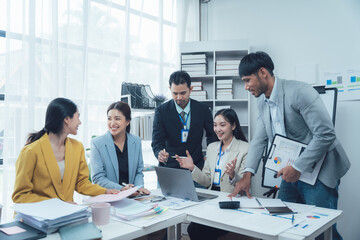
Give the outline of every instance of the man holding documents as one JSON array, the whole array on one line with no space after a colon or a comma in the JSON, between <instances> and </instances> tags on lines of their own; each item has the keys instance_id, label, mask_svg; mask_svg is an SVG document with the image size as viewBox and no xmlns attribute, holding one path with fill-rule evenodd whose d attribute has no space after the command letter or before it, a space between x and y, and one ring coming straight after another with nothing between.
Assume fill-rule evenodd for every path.
<instances>
[{"instance_id":1,"label":"man holding documents","mask_svg":"<svg viewBox=\"0 0 360 240\"><path fill-rule=\"evenodd\" d=\"M276 176L283 179L280 187L279 198L285 201L309 204L327 208L337 209L339 179L350 169L350 163L341 145L336 137L334 127L329 115L319 95L313 87L302 82L283 80L273 75L274 65L269 55L263 52L250 53L242 59L239 68L239 76L245 83L245 89L252 93L255 97L259 98L258 103L259 115L257 122L254 136L251 142L248 154L244 176L237 184L235 189L231 196L235 196L238 192L245 192L250 198L250 191L251 177L256 173L266 145L272 141L276 133L293 140L307 144L307 146L300 156L292 164L281 169ZM309 184L299 180L301 174L312 172L318 162L325 158L314 185ZM333 231L334 239L342 239L334 226Z\"/></svg>"}]
</instances>

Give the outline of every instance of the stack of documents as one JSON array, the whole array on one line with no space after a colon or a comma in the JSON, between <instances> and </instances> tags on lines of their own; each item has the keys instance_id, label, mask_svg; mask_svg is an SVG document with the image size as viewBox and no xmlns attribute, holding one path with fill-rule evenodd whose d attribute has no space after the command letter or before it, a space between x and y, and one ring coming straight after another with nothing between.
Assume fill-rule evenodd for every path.
<instances>
[{"instance_id":1,"label":"stack of documents","mask_svg":"<svg viewBox=\"0 0 360 240\"><path fill-rule=\"evenodd\" d=\"M81 206L64 202L59 199L53 198L55 199L45 200L40 202L34 203L29 203L15 204L14 209L17 214L16 218L22 218L25 224L27 224L35 228L47 233L51 233L57 231L61 227L70 224L87 222L90 215L87 206Z\"/></svg>"},{"instance_id":2,"label":"stack of documents","mask_svg":"<svg viewBox=\"0 0 360 240\"><path fill-rule=\"evenodd\" d=\"M159 207L156 203L155 205L149 204L144 204L137 201L133 199L127 199L127 198L120 201L114 202L110 204L115 207L115 211L114 215L120 219L129 221L137 218L146 216L160 214L164 209L163 207Z\"/></svg>"}]
</instances>

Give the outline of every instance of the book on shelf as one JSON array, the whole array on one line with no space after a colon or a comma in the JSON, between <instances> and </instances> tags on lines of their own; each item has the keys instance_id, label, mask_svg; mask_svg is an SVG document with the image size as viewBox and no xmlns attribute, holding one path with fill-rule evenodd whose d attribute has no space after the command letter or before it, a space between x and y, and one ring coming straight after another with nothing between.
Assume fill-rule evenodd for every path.
<instances>
[{"instance_id":1,"label":"book on shelf","mask_svg":"<svg viewBox=\"0 0 360 240\"><path fill-rule=\"evenodd\" d=\"M204 58L200 59L182 59L181 63L182 65L193 64L207 64L207 60Z\"/></svg>"},{"instance_id":2,"label":"book on shelf","mask_svg":"<svg viewBox=\"0 0 360 240\"><path fill-rule=\"evenodd\" d=\"M195 86L193 87L197 86L202 87L202 82L200 81L192 81L191 84L191 86Z\"/></svg>"},{"instance_id":3,"label":"book on shelf","mask_svg":"<svg viewBox=\"0 0 360 240\"><path fill-rule=\"evenodd\" d=\"M232 84L233 83L233 79L220 79L215 82L218 84Z\"/></svg>"},{"instance_id":4,"label":"book on shelf","mask_svg":"<svg viewBox=\"0 0 360 240\"><path fill-rule=\"evenodd\" d=\"M238 70L239 65L216 65L216 69L219 70Z\"/></svg>"},{"instance_id":5,"label":"book on shelf","mask_svg":"<svg viewBox=\"0 0 360 240\"><path fill-rule=\"evenodd\" d=\"M217 84L217 89L229 89L227 88L232 89L233 85L231 84Z\"/></svg>"},{"instance_id":6,"label":"book on shelf","mask_svg":"<svg viewBox=\"0 0 360 240\"><path fill-rule=\"evenodd\" d=\"M199 91L192 91L190 95L190 97L196 100L207 100L207 92L206 90L203 90Z\"/></svg>"},{"instance_id":7,"label":"book on shelf","mask_svg":"<svg viewBox=\"0 0 360 240\"><path fill-rule=\"evenodd\" d=\"M199 91L203 90L202 87L203 86L193 86L193 89L191 90L195 91Z\"/></svg>"},{"instance_id":8,"label":"book on shelf","mask_svg":"<svg viewBox=\"0 0 360 240\"><path fill-rule=\"evenodd\" d=\"M182 65L182 70L190 72L188 71L205 71L205 73L207 68L206 64L193 64L189 65Z\"/></svg>"},{"instance_id":9,"label":"book on shelf","mask_svg":"<svg viewBox=\"0 0 360 240\"><path fill-rule=\"evenodd\" d=\"M241 59L236 59L238 60L217 60L216 63L217 66L220 65L218 66L223 65L235 65L239 66L239 65L241 61Z\"/></svg>"},{"instance_id":10,"label":"book on shelf","mask_svg":"<svg viewBox=\"0 0 360 240\"><path fill-rule=\"evenodd\" d=\"M187 72L190 76L191 77L202 76L206 75L206 71L187 71Z\"/></svg>"},{"instance_id":11,"label":"book on shelf","mask_svg":"<svg viewBox=\"0 0 360 240\"><path fill-rule=\"evenodd\" d=\"M216 74L218 75L229 76L238 76L238 71L237 69L235 70L216 70Z\"/></svg>"},{"instance_id":12,"label":"book on shelf","mask_svg":"<svg viewBox=\"0 0 360 240\"><path fill-rule=\"evenodd\" d=\"M181 56L182 60L195 59L206 59L206 54L184 54Z\"/></svg>"}]
</instances>

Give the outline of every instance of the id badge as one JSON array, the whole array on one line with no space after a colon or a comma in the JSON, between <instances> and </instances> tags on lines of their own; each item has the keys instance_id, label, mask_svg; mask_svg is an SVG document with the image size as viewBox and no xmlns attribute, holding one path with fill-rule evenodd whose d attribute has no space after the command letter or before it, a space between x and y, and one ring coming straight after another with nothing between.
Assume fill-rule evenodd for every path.
<instances>
[{"instance_id":1,"label":"id badge","mask_svg":"<svg viewBox=\"0 0 360 240\"><path fill-rule=\"evenodd\" d=\"M186 143L187 141L188 136L189 132L189 130L187 129L182 129L181 132L181 141L182 143Z\"/></svg>"},{"instance_id":2,"label":"id badge","mask_svg":"<svg viewBox=\"0 0 360 240\"><path fill-rule=\"evenodd\" d=\"M214 181L212 182L216 185L220 185L220 179L221 173L221 169L215 169Z\"/></svg>"}]
</instances>

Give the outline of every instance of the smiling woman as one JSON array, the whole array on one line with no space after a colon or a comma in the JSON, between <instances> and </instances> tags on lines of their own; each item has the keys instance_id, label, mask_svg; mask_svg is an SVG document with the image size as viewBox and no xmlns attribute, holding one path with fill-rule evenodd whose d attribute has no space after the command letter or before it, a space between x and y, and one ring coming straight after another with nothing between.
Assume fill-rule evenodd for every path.
<instances>
[{"instance_id":1,"label":"smiling woman","mask_svg":"<svg viewBox=\"0 0 360 240\"><path fill-rule=\"evenodd\" d=\"M22 203L37 202L53 198L58 198L64 201L73 202L73 195L75 190L80 193L86 195L94 196L106 193L117 193L119 190L114 190L106 189L90 182L88 174L89 172L85 159L83 144L67 136L70 134L77 134L78 127L81 123L79 119L79 112L76 105L70 99L61 98L57 98L50 102L46 112L45 123L45 127L41 130L29 135L26 146L22 150L16 162L16 176L14 190L12 197L14 203Z\"/></svg>"},{"instance_id":2,"label":"smiling woman","mask_svg":"<svg viewBox=\"0 0 360 240\"><path fill-rule=\"evenodd\" d=\"M142 172L144 167L142 153L141 142L140 138L130 133L131 110L128 104L121 101L112 103L107 109L108 128L108 132L105 134L92 140L91 155L91 164L92 178L93 182L107 188L112 188L122 190L128 189L122 185L124 183L139 186L144 185L143 174ZM141 187L139 191L147 194L151 193L146 189ZM136 196L138 193L134 193Z\"/></svg>"}]
</instances>

